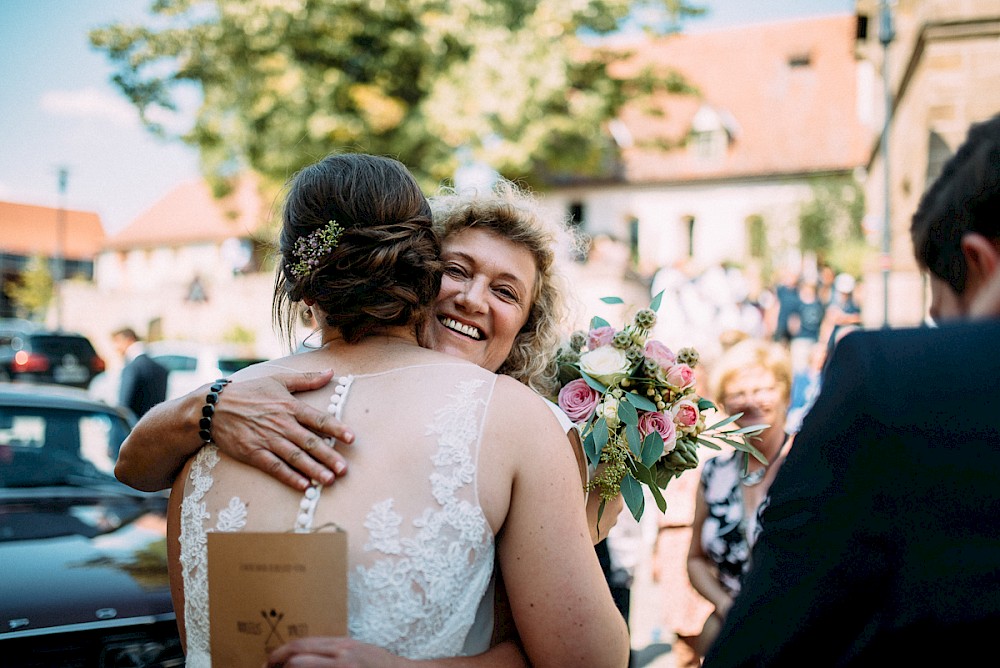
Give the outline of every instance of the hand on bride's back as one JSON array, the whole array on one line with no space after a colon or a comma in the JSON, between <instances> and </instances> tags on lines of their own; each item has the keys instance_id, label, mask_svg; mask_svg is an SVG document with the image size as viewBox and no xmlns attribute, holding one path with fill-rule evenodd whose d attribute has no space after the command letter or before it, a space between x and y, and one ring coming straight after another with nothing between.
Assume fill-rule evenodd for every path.
<instances>
[{"instance_id":1,"label":"hand on bride's back","mask_svg":"<svg viewBox=\"0 0 1000 668\"><path fill-rule=\"evenodd\" d=\"M354 437L347 428L327 412L313 407L295 396L295 392L318 389L328 384L333 375L332 371L309 373L289 372L237 381L229 385L217 407L212 426L214 440L221 450L239 461L253 466L292 487L304 489L312 478L328 484L347 469L344 460L326 439L333 438L350 443Z\"/></svg>"},{"instance_id":2,"label":"hand on bride's back","mask_svg":"<svg viewBox=\"0 0 1000 668\"><path fill-rule=\"evenodd\" d=\"M294 668L307 666L311 668L391 668L412 665L411 661L394 655L383 649L345 637L311 637L293 640L269 654L267 668Z\"/></svg>"}]
</instances>

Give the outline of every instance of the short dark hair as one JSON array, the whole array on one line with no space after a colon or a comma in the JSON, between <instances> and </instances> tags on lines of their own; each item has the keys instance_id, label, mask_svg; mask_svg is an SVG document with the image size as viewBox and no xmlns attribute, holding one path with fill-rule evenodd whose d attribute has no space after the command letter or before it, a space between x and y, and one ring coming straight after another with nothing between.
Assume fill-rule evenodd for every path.
<instances>
[{"instance_id":1,"label":"short dark hair","mask_svg":"<svg viewBox=\"0 0 1000 668\"><path fill-rule=\"evenodd\" d=\"M135 330L129 327L124 327L114 331L112 334L113 338L119 337L123 337L131 339L133 341L139 341L141 340Z\"/></svg>"},{"instance_id":2,"label":"short dark hair","mask_svg":"<svg viewBox=\"0 0 1000 668\"><path fill-rule=\"evenodd\" d=\"M388 327L412 325L415 331L424 321L441 285L440 241L432 226L430 205L407 168L395 159L358 153L333 154L297 173L289 182L282 215L282 227L279 238L280 259L271 309L277 324L290 336L297 311L292 305L306 298L314 300L325 313L327 324L338 329L347 342L353 343ZM335 247L304 276L294 274L292 268L298 261L293 252L297 241L328 225L333 220L343 231Z\"/></svg>"},{"instance_id":3,"label":"short dark hair","mask_svg":"<svg viewBox=\"0 0 1000 668\"><path fill-rule=\"evenodd\" d=\"M911 234L917 263L948 284L958 294L964 293L968 268L961 247L962 236L973 231L991 240L1000 240L1000 114L988 120L971 126L965 141L958 150L946 163L940 176L922 197L911 224Z\"/></svg>"}]
</instances>

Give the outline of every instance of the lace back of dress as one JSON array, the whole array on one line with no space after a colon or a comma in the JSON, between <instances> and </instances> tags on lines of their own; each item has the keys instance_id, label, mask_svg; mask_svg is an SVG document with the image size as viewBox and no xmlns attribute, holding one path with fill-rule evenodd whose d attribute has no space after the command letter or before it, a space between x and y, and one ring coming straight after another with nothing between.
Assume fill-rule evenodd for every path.
<instances>
[{"instance_id":1,"label":"lace back of dress","mask_svg":"<svg viewBox=\"0 0 1000 668\"><path fill-rule=\"evenodd\" d=\"M318 495L297 495L254 470L231 462L209 445L195 459L182 507L181 553L185 587L188 665L201 666L199 656L208 657L208 610L205 572L207 531L226 530L302 530L332 522L349 532L349 635L412 659L446 657L485 650L493 618L476 615L493 605L488 593L493 567L493 535L478 500L477 464L484 417L495 377L465 363L402 368L381 374L346 377L329 390L328 405L355 431L358 440L349 448L350 472ZM269 513L246 511L268 507ZM469 645L472 636L486 638Z\"/></svg>"}]
</instances>

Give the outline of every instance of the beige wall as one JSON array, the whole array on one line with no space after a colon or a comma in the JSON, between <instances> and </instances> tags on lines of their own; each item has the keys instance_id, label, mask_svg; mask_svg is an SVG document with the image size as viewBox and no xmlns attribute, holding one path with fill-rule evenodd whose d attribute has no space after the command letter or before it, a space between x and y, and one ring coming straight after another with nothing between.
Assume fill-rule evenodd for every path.
<instances>
[{"instance_id":1,"label":"beige wall","mask_svg":"<svg viewBox=\"0 0 1000 668\"><path fill-rule=\"evenodd\" d=\"M910 220L927 186L929 135L935 131L953 152L963 141L969 125L1000 113L1000 2L972 0L913 0L898 2L894 8L897 18L898 39L890 45L889 60L896 107L889 138L891 245L891 278L889 288L889 320L895 326L918 324L923 317L926 304L923 281L914 261L909 233ZM874 221L880 247L884 212L884 168L881 153L874 153L865 187L869 219ZM883 279L879 267L872 267L865 303L879 306L866 314L866 324L881 325L883 321ZM877 33L873 33L868 48L858 52L875 60L881 73L881 48L877 43ZM872 30L877 31L877 12L872 12ZM859 11L874 2L858 2ZM881 88L881 75L876 83Z\"/></svg>"}]
</instances>

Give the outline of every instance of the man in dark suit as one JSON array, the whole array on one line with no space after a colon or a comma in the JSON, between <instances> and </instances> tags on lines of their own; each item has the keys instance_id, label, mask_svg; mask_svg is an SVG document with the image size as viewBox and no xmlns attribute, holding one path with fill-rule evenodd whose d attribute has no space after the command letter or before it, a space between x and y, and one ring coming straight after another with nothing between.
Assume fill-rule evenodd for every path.
<instances>
[{"instance_id":1,"label":"man in dark suit","mask_svg":"<svg viewBox=\"0 0 1000 668\"><path fill-rule=\"evenodd\" d=\"M141 341L135 331L130 328L122 328L112 333L112 339L116 348L123 359L124 365L121 376L119 396L119 405L129 408L139 419L155 405L165 400L167 389L168 370L145 354Z\"/></svg>"},{"instance_id":2,"label":"man in dark suit","mask_svg":"<svg viewBox=\"0 0 1000 668\"><path fill-rule=\"evenodd\" d=\"M995 656L996 633L1000 628L1000 381L1000 320L967 321L985 287L996 283L1000 270L1000 116L971 128L967 139L921 202L910 227L918 262L931 274L932 315L941 327L849 333L836 347L820 394L774 482L745 583L703 665L707 668L735 666L890 666L912 656L922 665L974 665L979 656Z\"/></svg>"}]
</instances>

